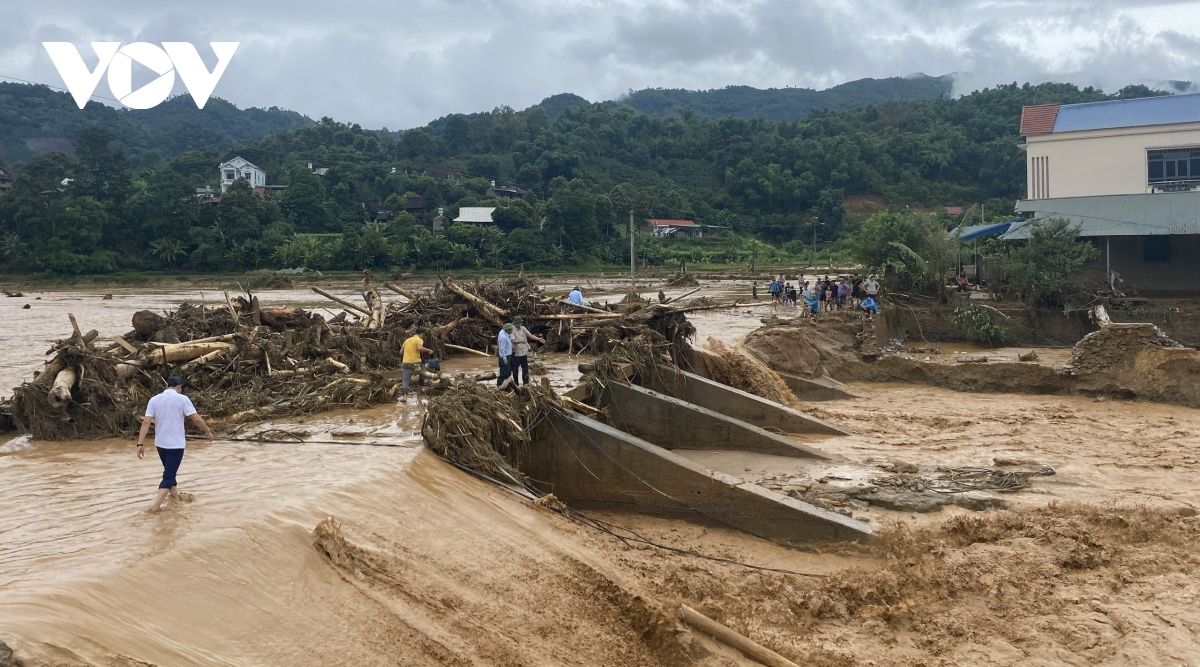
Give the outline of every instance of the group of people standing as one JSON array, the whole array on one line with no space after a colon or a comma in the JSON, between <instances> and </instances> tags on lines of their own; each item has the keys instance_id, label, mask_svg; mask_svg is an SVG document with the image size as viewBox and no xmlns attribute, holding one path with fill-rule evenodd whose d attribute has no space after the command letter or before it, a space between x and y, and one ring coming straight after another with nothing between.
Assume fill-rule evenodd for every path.
<instances>
[{"instance_id":1,"label":"group of people standing","mask_svg":"<svg viewBox=\"0 0 1200 667\"><path fill-rule=\"evenodd\" d=\"M511 379L512 384L529 384L530 376L528 357L530 350L530 341L536 341L544 345L546 340L535 335L525 327L521 316L515 316L512 321L504 324L497 337L497 352L499 367L497 386L502 388Z\"/></svg>"},{"instance_id":2,"label":"group of people standing","mask_svg":"<svg viewBox=\"0 0 1200 667\"><path fill-rule=\"evenodd\" d=\"M880 288L878 277L873 274L864 279L857 275L832 278L828 275L813 281L803 280L803 276L797 276L797 285L803 281L802 286L798 289L785 279L784 275L780 274L770 282L769 289L773 304L795 307L803 300L800 315L803 318L831 312L862 309L870 313L879 313L876 301ZM753 291L757 299L757 285L753 285Z\"/></svg>"}]
</instances>

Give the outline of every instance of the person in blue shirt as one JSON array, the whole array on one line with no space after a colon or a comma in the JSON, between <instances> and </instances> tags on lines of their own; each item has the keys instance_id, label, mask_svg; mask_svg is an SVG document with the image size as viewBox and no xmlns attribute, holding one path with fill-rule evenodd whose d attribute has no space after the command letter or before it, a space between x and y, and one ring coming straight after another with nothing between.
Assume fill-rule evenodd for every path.
<instances>
[{"instance_id":1,"label":"person in blue shirt","mask_svg":"<svg viewBox=\"0 0 1200 667\"><path fill-rule=\"evenodd\" d=\"M498 334L497 343L497 351L499 362L499 371L497 383L498 388L512 375L512 362L513 346L510 334L513 329L513 323L506 323Z\"/></svg>"},{"instance_id":2,"label":"person in blue shirt","mask_svg":"<svg viewBox=\"0 0 1200 667\"><path fill-rule=\"evenodd\" d=\"M585 305L585 303L579 286L575 286L568 296L568 302L577 305Z\"/></svg>"},{"instance_id":3,"label":"person in blue shirt","mask_svg":"<svg viewBox=\"0 0 1200 667\"><path fill-rule=\"evenodd\" d=\"M769 290L771 297L773 301L777 299L779 290L779 285L777 281L773 279L769 286Z\"/></svg>"},{"instance_id":4,"label":"person in blue shirt","mask_svg":"<svg viewBox=\"0 0 1200 667\"><path fill-rule=\"evenodd\" d=\"M868 296L862 303L860 306L864 311L874 314L878 314L879 310L875 301L872 296Z\"/></svg>"}]
</instances>

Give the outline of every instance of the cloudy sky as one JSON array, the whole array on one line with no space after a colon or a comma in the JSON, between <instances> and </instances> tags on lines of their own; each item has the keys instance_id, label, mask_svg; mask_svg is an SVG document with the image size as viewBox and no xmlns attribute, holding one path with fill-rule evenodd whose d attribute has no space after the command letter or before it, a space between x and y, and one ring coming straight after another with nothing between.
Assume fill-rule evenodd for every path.
<instances>
[{"instance_id":1,"label":"cloudy sky","mask_svg":"<svg viewBox=\"0 0 1200 667\"><path fill-rule=\"evenodd\" d=\"M1153 84L1170 80L1200 81L1200 1L1132 0L822 0L681 0L664 2L629 0L322 0L263 0L241 3L73 0L25 4L6 0L0 10L0 75L62 86L62 82L40 42L73 41L92 66L91 41L193 41L211 67L215 62L208 41L242 42L214 94L242 106L278 106L376 128L400 129L420 125L446 113L488 110L502 104L522 109L554 93L573 92L595 102L646 87L714 88L729 85L827 87L857 78L956 73L960 92L998 83L1057 80L1114 90L1128 83ZM103 79L95 95L110 95Z\"/></svg>"}]
</instances>

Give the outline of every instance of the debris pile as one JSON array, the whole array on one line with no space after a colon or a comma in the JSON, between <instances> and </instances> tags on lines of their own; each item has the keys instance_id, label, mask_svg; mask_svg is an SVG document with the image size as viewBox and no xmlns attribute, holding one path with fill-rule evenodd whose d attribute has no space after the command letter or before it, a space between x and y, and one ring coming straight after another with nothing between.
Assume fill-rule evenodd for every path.
<instances>
[{"instance_id":1,"label":"debris pile","mask_svg":"<svg viewBox=\"0 0 1200 667\"><path fill-rule=\"evenodd\" d=\"M490 354L499 326L517 315L555 351L606 352L625 339L652 339L681 354L689 350L694 329L683 313L697 308L642 303L617 310L569 304L559 297L546 295L533 281L523 277L466 285L444 278L429 292L415 293L389 283L385 286L408 300L386 304L369 272L365 273L361 303L312 288L345 309L330 320L304 309L265 307L252 295L225 298L223 305L185 303L165 316L146 310L133 314L133 330L100 347L96 330L83 333L71 316L73 334L47 351L51 357L34 380L14 388L11 403L0 408L21 429L43 440L128 436L136 430L147 399L164 389L170 375L186 376L189 395L207 417L232 422L311 413L341 407L363 407L393 399L399 391L402 343L418 325L426 328L425 342L440 358L458 353ZM468 379L422 369L421 376L445 387ZM470 380L494 379L490 373Z\"/></svg>"},{"instance_id":2,"label":"debris pile","mask_svg":"<svg viewBox=\"0 0 1200 667\"><path fill-rule=\"evenodd\" d=\"M126 436L136 430L147 399L165 388L169 376L185 375L189 394L206 416L235 422L282 414L306 414L343 406L363 407L394 397L398 389L396 377L385 377L383 371L398 367L403 331L375 331L328 323L320 316L295 308L262 308L254 296L215 307L186 303L164 317L144 310L133 316L134 329L102 348L96 346L97 331L81 333L72 316L73 334L47 351L53 355L33 381L14 388L10 410L17 427L45 440Z\"/></svg>"}]
</instances>

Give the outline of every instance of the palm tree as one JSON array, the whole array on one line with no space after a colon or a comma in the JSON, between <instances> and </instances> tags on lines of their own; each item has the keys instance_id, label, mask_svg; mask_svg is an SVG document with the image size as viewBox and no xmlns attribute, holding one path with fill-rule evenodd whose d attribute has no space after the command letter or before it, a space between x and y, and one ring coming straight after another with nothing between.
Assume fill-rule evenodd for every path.
<instances>
[{"instance_id":1,"label":"palm tree","mask_svg":"<svg viewBox=\"0 0 1200 667\"><path fill-rule=\"evenodd\" d=\"M3 254L7 264L11 265L16 262L23 256L26 246L21 240L19 234L15 232L11 232L4 236L3 247Z\"/></svg>"},{"instance_id":2,"label":"palm tree","mask_svg":"<svg viewBox=\"0 0 1200 667\"><path fill-rule=\"evenodd\" d=\"M181 256L185 253L183 242L177 239L160 239L151 243L151 253L162 261L165 268L174 268L177 260Z\"/></svg>"}]
</instances>

